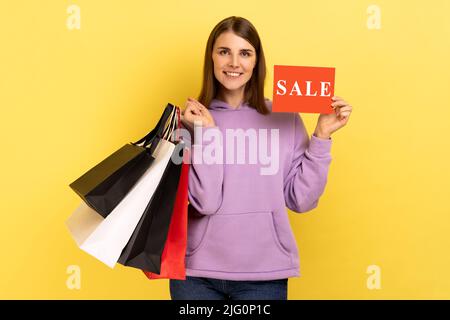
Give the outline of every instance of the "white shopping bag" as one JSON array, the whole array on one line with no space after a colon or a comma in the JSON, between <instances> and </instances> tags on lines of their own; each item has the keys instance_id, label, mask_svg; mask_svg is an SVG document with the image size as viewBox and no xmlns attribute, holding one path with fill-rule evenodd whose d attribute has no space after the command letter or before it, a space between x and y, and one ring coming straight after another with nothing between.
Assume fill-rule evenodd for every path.
<instances>
[{"instance_id":1,"label":"white shopping bag","mask_svg":"<svg viewBox=\"0 0 450 320\"><path fill-rule=\"evenodd\" d=\"M112 268L114 267L118 260L123 249L127 244L143 213L147 205L150 201L159 183L175 149L175 144L169 141L161 139L154 153L155 159L147 170L121 202L112 211L106 218L101 217L100 215L83 203L77 208L73 214L66 222L70 232L80 248Z\"/></svg>"},{"instance_id":2,"label":"white shopping bag","mask_svg":"<svg viewBox=\"0 0 450 320\"><path fill-rule=\"evenodd\" d=\"M69 218L66 222L66 224L71 234L78 246L81 246L83 243L95 230L100 224L104 219L102 216L84 202L81 203Z\"/></svg>"}]
</instances>

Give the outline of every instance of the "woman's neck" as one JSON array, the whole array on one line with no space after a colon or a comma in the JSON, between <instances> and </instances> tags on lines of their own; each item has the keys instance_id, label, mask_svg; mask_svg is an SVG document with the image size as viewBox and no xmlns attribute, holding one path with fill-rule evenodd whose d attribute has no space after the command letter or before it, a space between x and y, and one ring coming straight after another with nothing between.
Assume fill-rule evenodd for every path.
<instances>
[{"instance_id":1,"label":"woman's neck","mask_svg":"<svg viewBox=\"0 0 450 320\"><path fill-rule=\"evenodd\" d=\"M235 109L239 107L243 101L244 95L244 90L242 87L242 90L240 89L232 91L226 90L227 89L222 89L217 96L218 99L223 101Z\"/></svg>"}]
</instances>

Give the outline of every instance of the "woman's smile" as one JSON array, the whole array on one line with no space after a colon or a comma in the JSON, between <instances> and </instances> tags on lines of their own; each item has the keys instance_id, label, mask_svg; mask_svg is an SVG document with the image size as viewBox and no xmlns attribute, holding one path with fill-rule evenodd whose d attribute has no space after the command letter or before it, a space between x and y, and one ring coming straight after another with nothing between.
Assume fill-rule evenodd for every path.
<instances>
[{"instance_id":1,"label":"woman's smile","mask_svg":"<svg viewBox=\"0 0 450 320\"><path fill-rule=\"evenodd\" d=\"M223 72L226 76L226 78L232 79L236 79L240 77L243 73L237 72L231 72L223 71Z\"/></svg>"}]
</instances>

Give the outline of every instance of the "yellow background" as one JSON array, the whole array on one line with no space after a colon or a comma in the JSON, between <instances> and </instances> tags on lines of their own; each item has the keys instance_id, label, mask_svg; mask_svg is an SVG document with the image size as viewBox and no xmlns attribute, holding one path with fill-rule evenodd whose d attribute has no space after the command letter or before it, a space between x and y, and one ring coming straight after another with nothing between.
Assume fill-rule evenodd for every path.
<instances>
[{"instance_id":1,"label":"yellow background","mask_svg":"<svg viewBox=\"0 0 450 320\"><path fill-rule=\"evenodd\" d=\"M67 185L125 143L137 140L153 127L167 102L183 106L188 96L196 97L200 90L204 50L208 35L216 23L232 14L245 17L255 25L262 39L268 70L265 95L271 98L274 64L336 67L336 94L350 102L354 109L348 125L333 135L332 156L328 184L318 208L304 215L289 214L300 252L302 277L289 280L289 299L450 299L450 259L449 144L448 129L450 116L448 94L450 79L450 1L353 1L143 1L32 0L26 1L2 1L0 5L0 69L1 143L0 299L169 299L168 280L147 280L140 271L119 265L112 270L79 249L68 233L64 222L81 201ZM381 267L381 290L369 290L366 284L370 264ZM369 30L367 9L373 3L381 8L381 30ZM69 290L66 284L70 264L81 267L81 289ZM81 30L69 30L66 25L71 3L81 8ZM306 113L303 117L310 133L314 128L317 115Z\"/></svg>"}]
</instances>

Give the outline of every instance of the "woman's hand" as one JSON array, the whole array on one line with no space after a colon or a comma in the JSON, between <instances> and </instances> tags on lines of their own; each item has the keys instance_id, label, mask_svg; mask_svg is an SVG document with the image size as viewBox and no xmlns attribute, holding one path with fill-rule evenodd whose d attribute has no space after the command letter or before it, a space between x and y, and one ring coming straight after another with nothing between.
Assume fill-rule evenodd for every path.
<instances>
[{"instance_id":1,"label":"woman's hand","mask_svg":"<svg viewBox=\"0 0 450 320\"><path fill-rule=\"evenodd\" d=\"M181 116L181 120L184 126L192 130L194 129L194 124L205 127L214 127L215 125L214 119L208 109L199 102L192 98L188 98L186 104L186 108L182 111Z\"/></svg>"},{"instance_id":2,"label":"woman's hand","mask_svg":"<svg viewBox=\"0 0 450 320\"><path fill-rule=\"evenodd\" d=\"M332 97L333 101L331 105L336 112L329 114L320 114L314 133L314 135L320 138L327 139L331 136L331 134L342 127L346 125L349 119L350 115L352 111L352 107L345 101L341 97L336 96Z\"/></svg>"}]
</instances>

